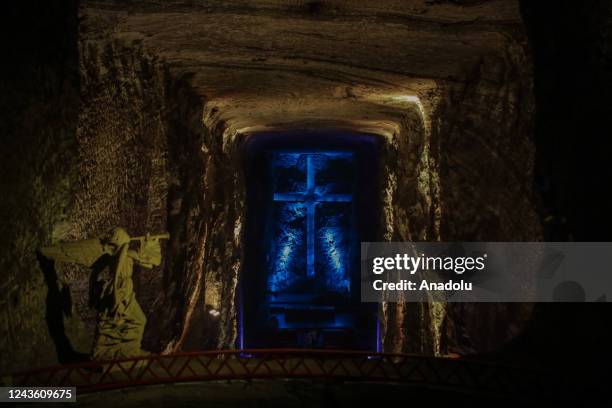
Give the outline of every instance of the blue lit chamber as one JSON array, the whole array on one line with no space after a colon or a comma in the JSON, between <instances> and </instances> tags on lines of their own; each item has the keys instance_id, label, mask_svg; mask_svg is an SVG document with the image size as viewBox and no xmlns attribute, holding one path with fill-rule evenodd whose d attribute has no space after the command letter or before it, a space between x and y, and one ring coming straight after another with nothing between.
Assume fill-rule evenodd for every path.
<instances>
[{"instance_id":1,"label":"blue lit chamber","mask_svg":"<svg viewBox=\"0 0 612 408\"><path fill-rule=\"evenodd\" d=\"M273 214L272 221L274 225L268 257L269 261L268 290L274 293L293 290L304 279L317 280L320 290L348 294L350 290L350 257L356 244L355 232L351 222L354 181L354 168L355 162L352 152L278 152L273 154L271 169L273 181Z\"/></svg>"}]
</instances>

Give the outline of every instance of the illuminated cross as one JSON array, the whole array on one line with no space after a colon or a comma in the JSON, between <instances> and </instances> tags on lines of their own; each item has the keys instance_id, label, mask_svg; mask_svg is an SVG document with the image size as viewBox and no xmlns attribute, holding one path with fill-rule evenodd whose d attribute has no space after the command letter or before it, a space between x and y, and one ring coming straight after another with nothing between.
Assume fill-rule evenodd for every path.
<instances>
[{"instance_id":1,"label":"illuminated cross","mask_svg":"<svg viewBox=\"0 0 612 408\"><path fill-rule=\"evenodd\" d=\"M307 227L306 231L307 241L307 276L312 279L315 274L314 266L315 256L315 209L318 202L351 202L351 195L347 194L328 194L320 193L315 184L315 169L311 159L315 156L309 153L306 157L306 169L307 183L305 192L283 193L274 193L273 201L284 202L302 202L306 205L307 211Z\"/></svg>"}]
</instances>

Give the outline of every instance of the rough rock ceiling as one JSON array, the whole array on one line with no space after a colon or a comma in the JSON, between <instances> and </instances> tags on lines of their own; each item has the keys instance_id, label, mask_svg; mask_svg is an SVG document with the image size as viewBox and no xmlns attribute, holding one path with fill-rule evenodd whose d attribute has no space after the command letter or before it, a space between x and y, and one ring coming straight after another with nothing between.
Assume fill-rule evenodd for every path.
<instances>
[{"instance_id":1,"label":"rough rock ceiling","mask_svg":"<svg viewBox=\"0 0 612 408\"><path fill-rule=\"evenodd\" d=\"M202 94L208 109L218 113L231 129L240 131L301 126L314 122L382 132L394 129L407 104L414 104L418 96L427 110L434 102L438 87L443 84L461 82L483 58L503 58L511 41L524 36L518 3L514 0L471 1L382 0L373 2L340 0L314 1L175 1L162 2L131 1L128 5L103 1L86 1L82 11L84 32L87 38L95 38L96 33L112 31L114 37L141 42L147 51L167 62L176 75L189 77L192 85Z\"/></svg>"}]
</instances>

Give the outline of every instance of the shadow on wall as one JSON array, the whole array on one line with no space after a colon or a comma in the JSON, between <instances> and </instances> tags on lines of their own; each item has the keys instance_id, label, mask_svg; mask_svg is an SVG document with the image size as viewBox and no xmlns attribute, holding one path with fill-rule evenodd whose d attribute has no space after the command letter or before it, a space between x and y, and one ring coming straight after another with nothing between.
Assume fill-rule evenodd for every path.
<instances>
[{"instance_id":1,"label":"shadow on wall","mask_svg":"<svg viewBox=\"0 0 612 408\"><path fill-rule=\"evenodd\" d=\"M70 340L66 334L64 323L64 316L69 317L72 313L72 300L70 294L69 286L60 284L55 267L55 262L37 253L37 259L44 277L44 280L48 290L46 300L46 310L45 317L50 336L54 343L56 349L58 361L62 364L67 364L85 361L89 359L88 354L78 352L74 350Z\"/></svg>"}]
</instances>

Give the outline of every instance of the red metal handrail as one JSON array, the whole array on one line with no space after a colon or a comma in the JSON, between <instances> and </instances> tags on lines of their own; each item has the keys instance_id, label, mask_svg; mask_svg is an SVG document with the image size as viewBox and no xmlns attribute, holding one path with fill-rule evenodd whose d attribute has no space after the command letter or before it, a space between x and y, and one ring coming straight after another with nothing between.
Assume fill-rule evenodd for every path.
<instances>
[{"instance_id":1,"label":"red metal handrail","mask_svg":"<svg viewBox=\"0 0 612 408\"><path fill-rule=\"evenodd\" d=\"M406 354L371 353L362 351L287 349L253 349L249 350L223 350L154 355L98 362L94 361L31 370L13 374L11 380L13 386L76 386L79 393L106 390L134 386L168 383L233 379L308 378L329 380L364 381L407 383L420 386L483 392L499 395L525 394L538 390L550 389L549 378L541 370L469 360Z\"/></svg>"}]
</instances>

